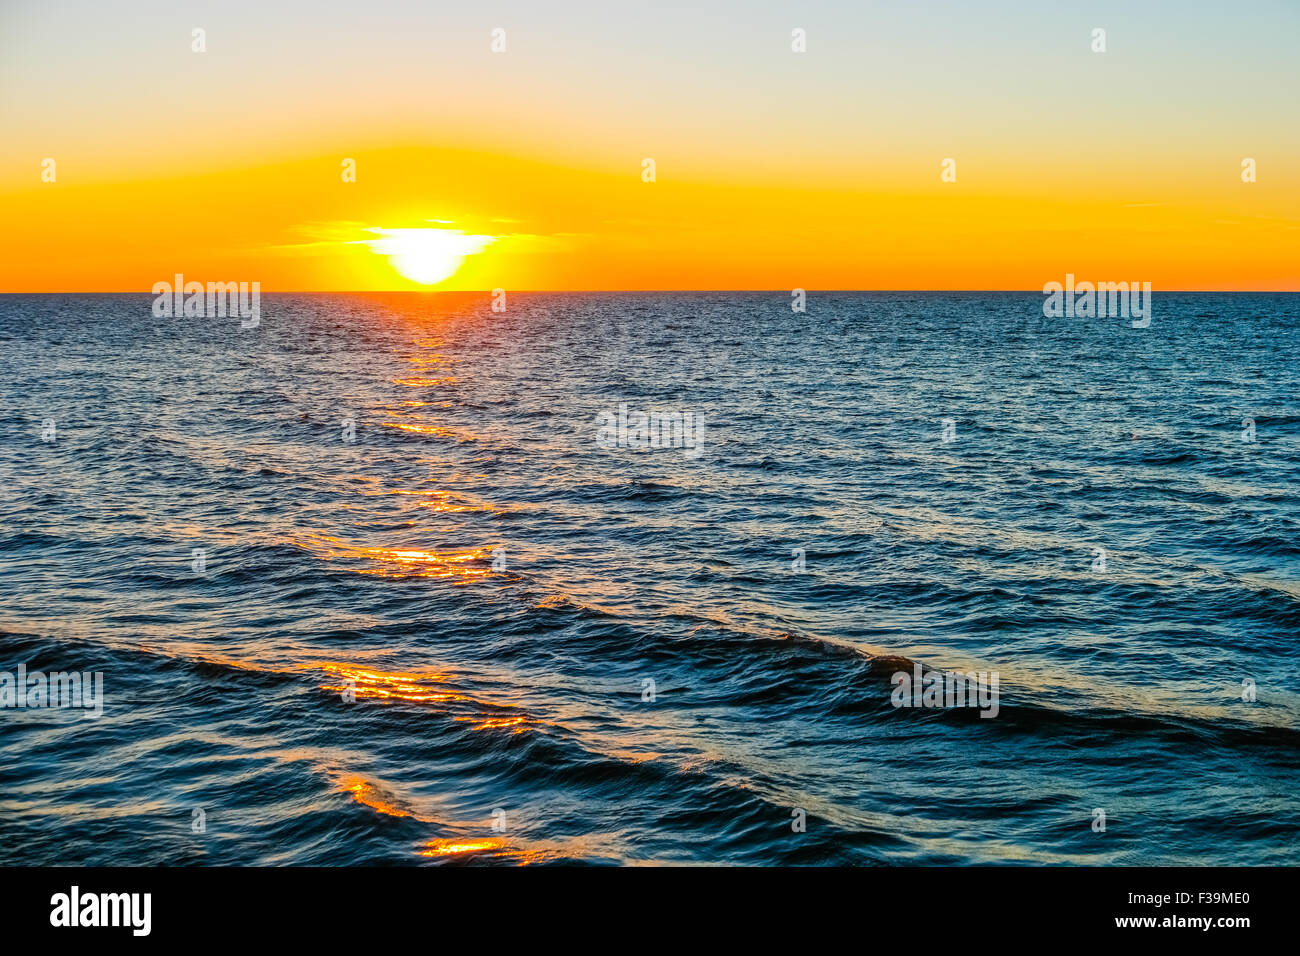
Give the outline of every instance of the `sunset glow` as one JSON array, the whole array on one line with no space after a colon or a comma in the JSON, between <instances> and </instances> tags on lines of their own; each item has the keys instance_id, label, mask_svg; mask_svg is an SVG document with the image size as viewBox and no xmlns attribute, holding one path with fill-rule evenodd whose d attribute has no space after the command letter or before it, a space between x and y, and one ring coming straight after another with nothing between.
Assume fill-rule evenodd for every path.
<instances>
[{"instance_id":1,"label":"sunset glow","mask_svg":"<svg viewBox=\"0 0 1300 956\"><path fill-rule=\"evenodd\" d=\"M1294 112L1296 8L1277 5L1271 30L1206 3L1176 13L1180 29L1170 32L1160 9L1108 11L1109 50L1089 51L1090 20L1013 3L999 20L956 2L808 12L806 53L792 53L790 11L760 7L738 22L715 9L687 16L644 8L607 22L573 7L548 11L507 3L510 45L493 54L488 24L473 13L402 4L401 30L339 31L344 7L306 19L237 0L227 14L243 27L210 25L205 53L191 51L188 19L124 32L98 5L8 4L0 15L0 60L6 64L5 151L0 167L0 291L147 291L154 281L182 272L200 279L257 279L263 290L1034 289L1062 274L1140 277L1158 289L1300 289L1300 127L1277 120ZM139 80L141 43L170 82ZM1243 159L1257 163L1257 181L1242 182ZM41 180L46 158L57 164L54 181ZM656 161L654 181L642 179L645 159ZM956 179L940 179L951 158Z\"/></svg>"}]
</instances>

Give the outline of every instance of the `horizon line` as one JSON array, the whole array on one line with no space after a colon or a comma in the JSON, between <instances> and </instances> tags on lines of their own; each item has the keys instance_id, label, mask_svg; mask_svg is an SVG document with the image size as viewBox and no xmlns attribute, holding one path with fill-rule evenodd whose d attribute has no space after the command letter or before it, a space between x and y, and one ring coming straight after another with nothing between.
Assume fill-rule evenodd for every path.
<instances>
[{"instance_id":1,"label":"horizon line","mask_svg":"<svg viewBox=\"0 0 1300 956\"><path fill-rule=\"evenodd\" d=\"M636 294L767 293L791 295L792 289L729 288L669 289L507 289L507 294ZM453 295L493 295L495 290L393 289L286 289L264 290L259 289L260 294L287 295L314 294L358 295L367 294ZM1047 294L1042 289L968 288L954 289L932 288L887 288L823 289L805 288L804 293L1022 293ZM0 295L128 295L157 296L153 291L131 290L0 290ZM1215 289L1152 289L1152 293L1203 294L1300 294L1300 288L1263 289L1219 288Z\"/></svg>"}]
</instances>

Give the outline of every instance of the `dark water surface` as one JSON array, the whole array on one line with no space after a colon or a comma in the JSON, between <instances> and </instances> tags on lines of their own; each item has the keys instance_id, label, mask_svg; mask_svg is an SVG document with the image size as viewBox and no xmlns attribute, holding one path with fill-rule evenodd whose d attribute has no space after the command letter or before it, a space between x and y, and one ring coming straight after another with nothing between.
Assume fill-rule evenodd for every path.
<instances>
[{"instance_id":1,"label":"dark water surface","mask_svg":"<svg viewBox=\"0 0 1300 956\"><path fill-rule=\"evenodd\" d=\"M500 314L485 295L263 295L260 328L229 319L154 319L149 295L0 295L0 669L102 671L106 705L98 719L67 711L0 709L0 851L6 863L307 864L470 862L1057 863L1300 863L1300 545L1296 489L1300 471L1300 295L1157 294L1149 329L1118 319L1045 319L1040 294L811 293L807 314L792 313L787 293L513 294ZM999 673L1000 711L893 708L890 675L909 664ZM631 409L694 412L706 423L702 450L601 448L594 421L626 401Z\"/></svg>"}]
</instances>

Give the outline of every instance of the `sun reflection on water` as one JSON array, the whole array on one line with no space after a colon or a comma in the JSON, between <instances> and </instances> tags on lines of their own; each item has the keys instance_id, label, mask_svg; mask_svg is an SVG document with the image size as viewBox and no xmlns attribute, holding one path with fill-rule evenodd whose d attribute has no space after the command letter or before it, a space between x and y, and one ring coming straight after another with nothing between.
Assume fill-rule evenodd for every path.
<instances>
[{"instance_id":1,"label":"sun reflection on water","mask_svg":"<svg viewBox=\"0 0 1300 956\"><path fill-rule=\"evenodd\" d=\"M513 735L521 734L533 728L554 725L524 713L512 705L481 700L452 686L453 675L442 673L391 673L340 663L325 663L320 669L344 682L323 684L322 690L338 693L349 692L355 700L387 700L423 704L447 705L445 711L457 722L470 724L472 730L507 730Z\"/></svg>"},{"instance_id":2,"label":"sun reflection on water","mask_svg":"<svg viewBox=\"0 0 1300 956\"><path fill-rule=\"evenodd\" d=\"M461 582L490 576L496 573L490 566L491 555L488 548L483 547L466 550L448 550L444 551L352 546L335 537L324 535L306 535L300 540L294 540L293 544L316 552L322 560L338 560L345 565L354 564L370 565L346 568L355 573L394 578L440 578Z\"/></svg>"},{"instance_id":3,"label":"sun reflection on water","mask_svg":"<svg viewBox=\"0 0 1300 956\"><path fill-rule=\"evenodd\" d=\"M414 818L414 814L397 806L380 795L373 784L361 778L352 778L345 782L343 786L344 792L351 794L354 800L359 803L386 815L397 817L410 817Z\"/></svg>"},{"instance_id":4,"label":"sun reflection on water","mask_svg":"<svg viewBox=\"0 0 1300 956\"><path fill-rule=\"evenodd\" d=\"M419 856L432 857L453 855L501 849L505 847L505 840L498 838L468 839L464 838L446 838L429 840L419 852Z\"/></svg>"}]
</instances>

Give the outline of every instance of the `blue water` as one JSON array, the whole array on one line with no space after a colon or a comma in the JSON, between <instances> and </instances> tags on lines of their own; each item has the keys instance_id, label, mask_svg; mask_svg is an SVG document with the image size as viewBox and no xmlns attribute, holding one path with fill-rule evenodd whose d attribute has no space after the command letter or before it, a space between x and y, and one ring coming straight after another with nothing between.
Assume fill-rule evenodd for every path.
<instances>
[{"instance_id":1,"label":"blue water","mask_svg":"<svg viewBox=\"0 0 1300 956\"><path fill-rule=\"evenodd\" d=\"M1296 488L1300 472L1300 295L1157 294L1149 329L1118 319L1045 319L1040 294L811 293L807 314L792 313L788 293L512 294L499 314L486 295L263 295L260 328L229 319L154 319L149 295L0 295L0 669L102 671L106 704L101 718L50 709L0 710L0 854L7 863L120 864L542 863L547 862L1266 864L1300 862L1300 553ZM891 706L891 674L912 666L999 674L1000 711ZM699 414L706 425L700 450L601 448L595 419L620 405Z\"/></svg>"}]
</instances>

